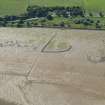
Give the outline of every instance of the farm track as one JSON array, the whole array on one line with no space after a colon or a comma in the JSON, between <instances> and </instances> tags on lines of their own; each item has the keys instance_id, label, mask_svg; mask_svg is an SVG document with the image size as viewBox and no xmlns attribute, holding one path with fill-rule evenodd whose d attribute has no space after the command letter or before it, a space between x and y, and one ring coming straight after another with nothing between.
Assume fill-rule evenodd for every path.
<instances>
[{"instance_id":1,"label":"farm track","mask_svg":"<svg viewBox=\"0 0 105 105\"><path fill-rule=\"evenodd\" d=\"M44 50L43 49L43 53L63 53L69 51L70 51L71 48L72 50L72 46L69 46L69 48L63 50L53 51L45 51L45 50L47 46L46 46Z\"/></svg>"},{"instance_id":2,"label":"farm track","mask_svg":"<svg viewBox=\"0 0 105 105\"><path fill-rule=\"evenodd\" d=\"M47 52L45 50L46 48L56 36L56 35L57 34L53 35L49 41L45 44L41 51L41 52L45 53L43 52Z\"/></svg>"}]
</instances>

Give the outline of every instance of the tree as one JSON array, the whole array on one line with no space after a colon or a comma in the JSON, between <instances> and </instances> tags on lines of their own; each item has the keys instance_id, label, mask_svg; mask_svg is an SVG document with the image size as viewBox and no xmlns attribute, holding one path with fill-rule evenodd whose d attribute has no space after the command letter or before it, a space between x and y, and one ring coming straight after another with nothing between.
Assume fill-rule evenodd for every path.
<instances>
[{"instance_id":1,"label":"tree","mask_svg":"<svg viewBox=\"0 0 105 105\"><path fill-rule=\"evenodd\" d=\"M104 14L101 12L99 12L99 16L102 17L104 17Z\"/></svg>"},{"instance_id":2,"label":"tree","mask_svg":"<svg viewBox=\"0 0 105 105\"><path fill-rule=\"evenodd\" d=\"M17 27L22 27L24 23L24 21L23 20L19 20L18 24L17 22Z\"/></svg>"},{"instance_id":3,"label":"tree","mask_svg":"<svg viewBox=\"0 0 105 105\"><path fill-rule=\"evenodd\" d=\"M31 25L29 21L26 22L27 27L31 27Z\"/></svg>"},{"instance_id":4,"label":"tree","mask_svg":"<svg viewBox=\"0 0 105 105\"><path fill-rule=\"evenodd\" d=\"M49 20L53 20L53 17L51 15L47 15L47 19Z\"/></svg>"},{"instance_id":5,"label":"tree","mask_svg":"<svg viewBox=\"0 0 105 105\"><path fill-rule=\"evenodd\" d=\"M2 22L2 26L5 27L6 27L8 22L5 20Z\"/></svg>"},{"instance_id":6,"label":"tree","mask_svg":"<svg viewBox=\"0 0 105 105\"><path fill-rule=\"evenodd\" d=\"M90 12L89 15L91 17L94 15Z\"/></svg>"},{"instance_id":7,"label":"tree","mask_svg":"<svg viewBox=\"0 0 105 105\"><path fill-rule=\"evenodd\" d=\"M100 29L101 27L100 21L98 19L96 23L96 28Z\"/></svg>"},{"instance_id":8,"label":"tree","mask_svg":"<svg viewBox=\"0 0 105 105\"><path fill-rule=\"evenodd\" d=\"M65 25L64 21L63 23L62 21L60 24L61 27L64 27Z\"/></svg>"}]
</instances>

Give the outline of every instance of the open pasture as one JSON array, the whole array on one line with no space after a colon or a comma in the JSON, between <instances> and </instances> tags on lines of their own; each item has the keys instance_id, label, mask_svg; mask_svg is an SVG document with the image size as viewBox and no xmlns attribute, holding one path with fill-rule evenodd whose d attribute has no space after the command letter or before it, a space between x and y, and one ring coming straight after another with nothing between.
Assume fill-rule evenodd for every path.
<instances>
[{"instance_id":1,"label":"open pasture","mask_svg":"<svg viewBox=\"0 0 105 105\"><path fill-rule=\"evenodd\" d=\"M92 12L97 12L101 11L105 12L105 0L97 0L99 1L95 0L0 0L0 15L15 15L23 13L26 11L27 6L32 5L48 6L80 6L86 9L87 11Z\"/></svg>"}]
</instances>

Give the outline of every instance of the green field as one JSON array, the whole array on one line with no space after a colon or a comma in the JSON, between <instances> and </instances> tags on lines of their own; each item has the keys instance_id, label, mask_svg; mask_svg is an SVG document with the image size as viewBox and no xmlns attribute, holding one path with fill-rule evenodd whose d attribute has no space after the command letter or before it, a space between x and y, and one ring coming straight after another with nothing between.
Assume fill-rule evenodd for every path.
<instances>
[{"instance_id":1,"label":"green field","mask_svg":"<svg viewBox=\"0 0 105 105\"><path fill-rule=\"evenodd\" d=\"M83 0L84 2L84 6L87 10L92 11L96 11L94 12L101 11L105 12L105 0Z\"/></svg>"},{"instance_id":2,"label":"green field","mask_svg":"<svg viewBox=\"0 0 105 105\"><path fill-rule=\"evenodd\" d=\"M0 15L11 15L15 14L14 15L22 13L24 13L24 12L26 9L28 5L35 5L50 6L78 6L76 5L81 6L83 6L86 10L91 11L105 11L105 0L29 0L31 1L27 0L0 0Z\"/></svg>"}]
</instances>

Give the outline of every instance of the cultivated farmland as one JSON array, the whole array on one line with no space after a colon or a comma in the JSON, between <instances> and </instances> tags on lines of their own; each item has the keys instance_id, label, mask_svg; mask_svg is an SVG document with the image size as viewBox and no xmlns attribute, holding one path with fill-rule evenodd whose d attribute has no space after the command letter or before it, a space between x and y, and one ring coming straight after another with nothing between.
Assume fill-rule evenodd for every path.
<instances>
[{"instance_id":1,"label":"cultivated farmland","mask_svg":"<svg viewBox=\"0 0 105 105\"><path fill-rule=\"evenodd\" d=\"M48 105L91 105L89 104L96 105L104 105L105 103L105 31L99 31L77 30L68 30L41 28L28 28L30 29L24 28L20 29L14 28L1 28L0 31L0 103L4 105L8 104L15 105L43 105L41 104Z\"/></svg>"}]
</instances>

